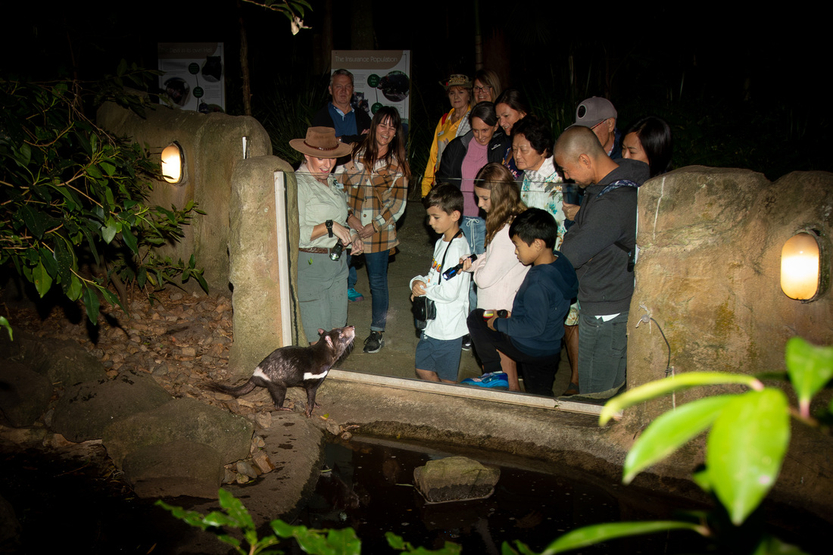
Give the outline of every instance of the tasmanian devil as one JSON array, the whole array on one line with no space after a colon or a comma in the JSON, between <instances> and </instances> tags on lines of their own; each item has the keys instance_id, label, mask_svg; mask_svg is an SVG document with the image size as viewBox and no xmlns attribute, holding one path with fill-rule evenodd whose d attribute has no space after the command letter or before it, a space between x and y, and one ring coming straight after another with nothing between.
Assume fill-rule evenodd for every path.
<instances>
[{"instance_id":1,"label":"tasmanian devil","mask_svg":"<svg viewBox=\"0 0 833 555\"><path fill-rule=\"evenodd\" d=\"M310 418L315 405L315 398L317 390L333 366L351 350L355 336L355 329L352 325L342 328L336 328L328 332L319 329L319 340L313 345L307 347L293 346L278 348L265 358L255 369L251 378L243 385L233 388L214 383L208 384L210 389L237 397L251 392L257 387L264 387L268 389L278 410L291 410L283 407L287 387L302 387L306 390L308 400L305 413Z\"/></svg>"}]
</instances>

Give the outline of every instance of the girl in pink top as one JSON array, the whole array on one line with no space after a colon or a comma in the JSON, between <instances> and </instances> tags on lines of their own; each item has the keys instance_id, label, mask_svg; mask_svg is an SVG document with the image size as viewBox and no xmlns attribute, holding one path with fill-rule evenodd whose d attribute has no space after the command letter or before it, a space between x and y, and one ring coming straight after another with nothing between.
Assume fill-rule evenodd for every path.
<instances>
[{"instance_id":1,"label":"girl in pink top","mask_svg":"<svg viewBox=\"0 0 833 555\"><path fill-rule=\"evenodd\" d=\"M489 163L478 172L474 182L474 190L479 208L486 212L486 251L473 262L467 258L462 260L464 270L473 272L473 279L477 286L477 308L489 310L512 310L514 298L524 279L529 268L520 263L515 254L515 247L509 236L509 227L515 216L527 209L521 200L519 188L510 171L500 163ZM511 359L501 354L502 367L507 376L510 391L520 391L516 363Z\"/></svg>"}]
</instances>

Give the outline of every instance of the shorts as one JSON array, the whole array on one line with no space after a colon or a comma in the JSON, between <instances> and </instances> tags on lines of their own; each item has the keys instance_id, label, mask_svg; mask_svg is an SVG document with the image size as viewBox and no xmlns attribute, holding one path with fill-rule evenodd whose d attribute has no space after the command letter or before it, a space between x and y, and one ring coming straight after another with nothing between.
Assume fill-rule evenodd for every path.
<instances>
[{"instance_id":1,"label":"shorts","mask_svg":"<svg viewBox=\"0 0 833 555\"><path fill-rule=\"evenodd\" d=\"M423 333L416 348L415 359L415 365L417 369L436 372L440 379L450 381L457 381L462 347L462 337L450 340L441 340L429 337Z\"/></svg>"}]
</instances>

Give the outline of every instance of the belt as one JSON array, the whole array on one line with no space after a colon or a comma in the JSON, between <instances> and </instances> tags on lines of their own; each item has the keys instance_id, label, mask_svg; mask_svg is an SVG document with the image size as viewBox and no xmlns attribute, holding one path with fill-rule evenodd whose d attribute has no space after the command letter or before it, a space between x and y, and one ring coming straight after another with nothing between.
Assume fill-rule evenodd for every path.
<instances>
[{"instance_id":1,"label":"belt","mask_svg":"<svg viewBox=\"0 0 833 555\"><path fill-rule=\"evenodd\" d=\"M313 247L311 248L299 248L300 253L301 252L305 252L319 254L330 254L330 253L332 249L324 248L319 248Z\"/></svg>"}]
</instances>

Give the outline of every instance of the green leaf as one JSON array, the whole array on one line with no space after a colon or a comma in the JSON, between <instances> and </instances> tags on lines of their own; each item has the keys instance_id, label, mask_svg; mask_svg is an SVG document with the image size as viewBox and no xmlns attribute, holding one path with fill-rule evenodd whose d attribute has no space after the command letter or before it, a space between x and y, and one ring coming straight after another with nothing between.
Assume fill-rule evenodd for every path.
<instances>
[{"instance_id":1,"label":"green leaf","mask_svg":"<svg viewBox=\"0 0 833 555\"><path fill-rule=\"evenodd\" d=\"M37 266L33 269L32 280L41 298L48 292L52 284L52 279L40 261Z\"/></svg>"},{"instance_id":2,"label":"green leaf","mask_svg":"<svg viewBox=\"0 0 833 555\"><path fill-rule=\"evenodd\" d=\"M777 538L772 536L765 535L754 551L752 555L809 555L798 547L794 545L788 544Z\"/></svg>"},{"instance_id":3,"label":"green leaf","mask_svg":"<svg viewBox=\"0 0 833 555\"><path fill-rule=\"evenodd\" d=\"M44 248L38 248L40 262L43 263L44 267L48 273L52 278L58 278L58 266L54 256L48 249Z\"/></svg>"},{"instance_id":4,"label":"green leaf","mask_svg":"<svg viewBox=\"0 0 833 555\"><path fill-rule=\"evenodd\" d=\"M632 446L626 458L623 470L623 483L629 484L639 472L670 455L688 441L701 433L713 423L725 405L736 397L733 395L719 395L700 399L681 406L675 410L663 414L654 420Z\"/></svg>"},{"instance_id":5,"label":"green leaf","mask_svg":"<svg viewBox=\"0 0 833 555\"><path fill-rule=\"evenodd\" d=\"M225 490L220 488L218 492L220 504L228 513L230 517L234 519L238 522L240 527L247 528L254 528L254 523L249 513L240 500L235 498L232 494Z\"/></svg>"},{"instance_id":6,"label":"green leaf","mask_svg":"<svg viewBox=\"0 0 833 555\"><path fill-rule=\"evenodd\" d=\"M71 284L68 288L65 293L67 297L72 301L76 301L80 298L82 291L82 284L80 280L73 274L71 277Z\"/></svg>"},{"instance_id":7,"label":"green leaf","mask_svg":"<svg viewBox=\"0 0 833 555\"><path fill-rule=\"evenodd\" d=\"M333 529L329 530L327 537L328 543L341 555L360 555L361 551L361 543L354 530L350 527L339 530Z\"/></svg>"},{"instance_id":8,"label":"green leaf","mask_svg":"<svg viewBox=\"0 0 833 555\"><path fill-rule=\"evenodd\" d=\"M675 530L690 530L703 535L708 535L708 531L700 525L696 524L678 521L648 521L644 522L631 522L609 523L587 526L564 534L546 548L541 555L547 555L560 553L585 547L606 541L619 538Z\"/></svg>"},{"instance_id":9,"label":"green leaf","mask_svg":"<svg viewBox=\"0 0 833 555\"><path fill-rule=\"evenodd\" d=\"M48 215L38 210L33 209L30 205L24 204L18 211L18 216L22 219L26 226L37 239L42 239L45 232L48 228L50 219Z\"/></svg>"},{"instance_id":10,"label":"green leaf","mask_svg":"<svg viewBox=\"0 0 833 555\"><path fill-rule=\"evenodd\" d=\"M762 391L754 391L738 396L725 406L715 421L707 441L706 465L710 482L718 498L726 508L733 523L738 526L742 524L748 515L758 506L775 482L788 446L790 436L788 403L785 395L781 390L768 388Z\"/></svg>"},{"instance_id":11,"label":"green leaf","mask_svg":"<svg viewBox=\"0 0 833 555\"><path fill-rule=\"evenodd\" d=\"M57 274L66 293L70 285L71 271L74 265L74 258L72 252L62 236L55 244L54 256L57 268Z\"/></svg>"},{"instance_id":12,"label":"green leaf","mask_svg":"<svg viewBox=\"0 0 833 555\"><path fill-rule=\"evenodd\" d=\"M13 331L11 326L7 319L3 316L0 316L0 327L4 327L7 331L9 336L9 339L13 341Z\"/></svg>"},{"instance_id":13,"label":"green leaf","mask_svg":"<svg viewBox=\"0 0 833 555\"><path fill-rule=\"evenodd\" d=\"M279 536L283 538L288 538L293 536L294 530L296 528L279 519L270 522L270 526L275 533Z\"/></svg>"},{"instance_id":14,"label":"green leaf","mask_svg":"<svg viewBox=\"0 0 833 555\"><path fill-rule=\"evenodd\" d=\"M626 392L608 401L600 413L599 424L604 425L617 413L625 408L663 395L697 386L728 384L741 384L757 390L763 389L763 385L757 378L747 375L716 372L688 372L660 380L648 383Z\"/></svg>"},{"instance_id":15,"label":"green leaf","mask_svg":"<svg viewBox=\"0 0 833 555\"><path fill-rule=\"evenodd\" d=\"M136 237L132 233L127 225L123 224L121 227L121 236L124 242L133 253L138 255L139 253L137 241Z\"/></svg>"},{"instance_id":16,"label":"green leaf","mask_svg":"<svg viewBox=\"0 0 833 555\"><path fill-rule=\"evenodd\" d=\"M112 241L119 229L119 225L112 217L108 217L105 223L101 228L101 234L104 241L108 244Z\"/></svg>"},{"instance_id":17,"label":"green leaf","mask_svg":"<svg viewBox=\"0 0 833 555\"><path fill-rule=\"evenodd\" d=\"M83 301L85 306L88 317L93 325L98 325L99 305L99 300L95 290L92 286L85 284Z\"/></svg>"},{"instance_id":18,"label":"green leaf","mask_svg":"<svg viewBox=\"0 0 833 555\"><path fill-rule=\"evenodd\" d=\"M799 337L793 337L787 341L785 353L786 363L789 375L799 400L799 406L803 416L808 417L810 401L833 377L833 347L820 347L813 345Z\"/></svg>"}]
</instances>

